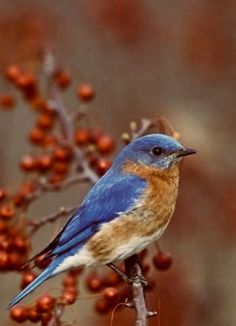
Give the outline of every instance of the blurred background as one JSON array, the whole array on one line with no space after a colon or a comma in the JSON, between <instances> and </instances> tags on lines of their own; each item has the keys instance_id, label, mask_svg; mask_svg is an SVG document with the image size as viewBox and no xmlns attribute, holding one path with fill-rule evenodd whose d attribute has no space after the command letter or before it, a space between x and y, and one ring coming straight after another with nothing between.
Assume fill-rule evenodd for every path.
<instances>
[{"instance_id":1,"label":"blurred background","mask_svg":"<svg viewBox=\"0 0 236 326\"><path fill-rule=\"evenodd\" d=\"M87 124L104 129L118 139L123 132L128 130L130 121L161 115L169 119L181 135L181 142L198 150L198 154L186 160L183 165L179 196L175 215L160 243L163 249L171 252L174 262L171 270L163 273L154 270L150 272L156 281L156 289L147 296L148 305L153 309L159 309L159 319L150 320L150 325L203 326L236 326L236 286L235 282L236 268L236 169L236 133L235 129L236 107L236 3L232 0L217 1L201 0L166 1L158 0L109 0L33 1L0 0L0 68L2 72L10 63L18 63L36 71L38 54L45 48L51 48L59 65L65 67L76 81L91 82L96 90L96 99L91 105ZM24 107L24 102L19 100L18 109L8 114L0 112L0 137L1 169L0 180L1 186L7 186L9 190L14 190L22 179L17 163L22 155L31 150L25 139L34 119ZM76 186L62 194L47 197L31 207L30 215L39 217L52 212L61 205L69 206L80 202L88 187ZM92 300L80 300L67 310L69 320L76 320L77 324L96 325L109 325L109 316L101 316L94 311ZM0 325L15 325L8 318L6 305L19 288L19 277L17 273L0 274ZM55 230L55 224L36 235L33 242L35 251L41 248ZM116 312L113 326L131 324L133 314L127 309ZM74 92L73 83L71 90L64 95L67 105L73 109L78 105ZM10 87L1 76L0 92L8 92ZM49 285L44 285L44 289L48 289Z\"/></svg>"}]
</instances>

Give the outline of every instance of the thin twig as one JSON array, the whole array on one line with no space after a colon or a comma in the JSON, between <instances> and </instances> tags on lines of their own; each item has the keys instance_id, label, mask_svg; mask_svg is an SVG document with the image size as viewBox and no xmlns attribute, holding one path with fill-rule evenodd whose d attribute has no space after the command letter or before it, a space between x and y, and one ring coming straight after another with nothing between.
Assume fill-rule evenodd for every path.
<instances>
[{"instance_id":1,"label":"thin twig","mask_svg":"<svg viewBox=\"0 0 236 326\"><path fill-rule=\"evenodd\" d=\"M29 221L29 225L32 229L31 230L30 235L34 234L38 229L46 224L51 223L52 223L59 218L67 216L73 213L78 207L79 206L75 206L67 208L61 207L59 211L48 216L40 218L39 220L33 221Z\"/></svg>"}]
</instances>

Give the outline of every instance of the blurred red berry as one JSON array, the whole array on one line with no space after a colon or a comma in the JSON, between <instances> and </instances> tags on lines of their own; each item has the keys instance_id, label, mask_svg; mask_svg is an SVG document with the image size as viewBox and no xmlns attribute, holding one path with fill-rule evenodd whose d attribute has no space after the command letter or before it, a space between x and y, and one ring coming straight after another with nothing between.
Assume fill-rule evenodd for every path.
<instances>
[{"instance_id":1,"label":"blurred red berry","mask_svg":"<svg viewBox=\"0 0 236 326\"><path fill-rule=\"evenodd\" d=\"M104 281L103 279L105 285L111 287L112 287L118 284L122 281L121 277L116 273L114 272L110 272L104 277Z\"/></svg>"},{"instance_id":2,"label":"blurred red berry","mask_svg":"<svg viewBox=\"0 0 236 326\"><path fill-rule=\"evenodd\" d=\"M83 127L79 128L75 131L75 143L80 146L88 144L90 137L89 130L86 128L81 128Z\"/></svg>"},{"instance_id":3,"label":"blurred red berry","mask_svg":"<svg viewBox=\"0 0 236 326\"><path fill-rule=\"evenodd\" d=\"M36 308L38 312L43 313L47 312L53 309L55 303L55 299L51 296L47 294L44 294L37 299L36 304Z\"/></svg>"},{"instance_id":4,"label":"blurred red berry","mask_svg":"<svg viewBox=\"0 0 236 326\"><path fill-rule=\"evenodd\" d=\"M48 114L42 114L37 118L36 123L37 127L42 129L49 130L53 127L54 121L53 116Z\"/></svg>"},{"instance_id":5,"label":"blurred red berry","mask_svg":"<svg viewBox=\"0 0 236 326\"><path fill-rule=\"evenodd\" d=\"M95 306L95 310L100 313L105 314L109 312L110 310L110 306L108 301L104 298L101 298L97 300Z\"/></svg>"},{"instance_id":6,"label":"blurred red berry","mask_svg":"<svg viewBox=\"0 0 236 326\"><path fill-rule=\"evenodd\" d=\"M100 277L95 275L90 275L92 276L88 276L86 280L86 284L87 288L91 291L96 292L100 290L101 290L101 289L103 285L102 281Z\"/></svg>"},{"instance_id":7,"label":"blurred red berry","mask_svg":"<svg viewBox=\"0 0 236 326\"><path fill-rule=\"evenodd\" d=\"M15 83L18 79L22 72L19 66L15 65L11 65L7 67L5 73L5 77L9 80Z\"/></svg>"},{"instance_id":8,"label":"blurred red berry","mask_svg":"<svg viewBox=\"0 0 236 326\"><path fill-rule=\"evenodd\" d=\"M37 257L36 257L34 261L36 267L41 268L39 269L43 269L45 268L50 264L51 260L50 258L45 259L45 255L41 255Z\"/></svg>"},{"instance_id":9,"label":"blurred red berry","mask_svg":"<svg viewBox=\"0 0 236 326\"><path fill-rule=\"evenodd\" d=\"M116 302L119 298L120 294L118 289L114 287L109 287L103 290L103 294L104 298L111 302Z\"/></svg>"},{"instance_id":10,"label":"blurred red berry","mask_svg":"<svg viewBox=\"0 0 236 326\"><path fill-rule=\"evenodd\" d=\"M20 288L23 289L27 286L37 277L36 273L35 273L32 271L27 271L23 273L21 283Z\"/></svg>"},{"instance_id":11,"label":"blurred red berry","mask_svg":"<svg viewBox=\"0 0 236 326\"><path fill-rule=\"evenodd\" d=\"M70 86L71 82L71 77L67 71L61 70L57 72L54 77L55 82L58 87L62 89L65 89Z\"/></svg>"},{"instance_id":12,"label":"blurred red berry","mask_svg":"<svg viewBox=\"0 0 236 326\"><path fill-rule=\"evenodd\" d=\"M65 288L68 287L75 287L77 285L77 281L76 277L75 277L71 275L66 275L63 280L63 285Z\"/></svg>"},{"instance_id":13,"label":"blurred red berry","mask_svg":"<svg viewBox=\"0 0 236 326\"><path fill-rule=\"evenodd\" d=\"M51 155L47 154L44 154L37 159L37 163L38 169L42 172L48 171L52 166L53 165L53 161Z\"/></svg>"},{"instance_id":14,"label":"blurred red berry","mask_svg":"<svg viewBox=\"0 0 236 326\"><path fill-rule=\"evenodd\" d=\"M166 252L159 251L153 258L153 262L154 266L159 270L163 270L161 271L167 270L171 267L172 263L172 257L170 253Z\"/></svg>"},{"instance_id":15,"label":"blurred red berry","mask_svg":"<svg viewBox=\"0 0 236 326\"><path fill-rule=\"evenodd\" d=\"M13 269L14 270L21 270L22 266L26 263L27 259L23 254L15 250L11 252L10 252L8 257L9 259L9 268Z\"/></svg>"},{"instance_id":16,"label":"blurred red berry","mask_svg":"<svg viewBox=\"0 0 236 326\"><path fill-rule=\"evenodd\" d=\"M78 86L77 90L77 94L81 101L85 102L89 102L93 100L95 96L95 91L92 85L88 84L82 84Z\"/></svg>"},{"instance_id":17,"label":"blurred red berry","mask_svg":"<svg viewBox=\"0 0 236 326\"><path fill-rule=\"evenodd\" d=\"M96 171L101 177L104 173L106 173L109 168L111 167L112 163L110 160L101 158L102 159L99 159L97 164Z\"/></svg>"},{"instance_id":18,"label":"blurred red berry","mask_svg":"<svg viewBox=\"0 0 236 326\"><path fill-rule=\"evenodd\" d=\"M15 100L13 96L8 94L4 94L0 95L0 106L3 106L1 107L8 110L11 109L15 106Z\"/></svg>"},{"instance_id":19,"label":"blurred red berry","mask_svg":"<svg viewBox=\"0 0 236 326\"><path fill-rule=\"evenodd\" d=\"M6 219L10 219L14 217L15 216L15 212L14 208L10 205L7 204L1 207L0 208L0 217Z\"/></svg>"},{"instance_id":20,"label":"blurred red berry","mask_svg":"<svg viewBox=\"0 0 236 326\"><path fill-rule=\"evenodd\" d=\"M11 319L19 323L22 323L26 321L28 317L28 309L26 307L19 305L16 306L10 309L10 315Z\"/></svg>"},{"instance_id":21,"label":"blurred red berry","mask_svg":"<svg viewBox=\"0 0 236 326\"><path fill-rule=\"evenodd\" d=\"M16 250L22 252L26 252L29 248L29 243L28 239L20 235L18 235L14 237L13 241L13 245Z\"/></svg>"},{"instance_id":22,"label":"blurred red berry","mask_svg":"<svg viewBox=\"0 0 236 326\"><path fill-rule=\"evenodd\" d=\"M45 136L45 132L41 129L37 128L35 128L31 130L29 134L29 140L34 144L41 144L43 141Z\"/></svg>"},{"instance_id":23,"label":"blurred red berry","mask_svg":"<svg viewBox=\"0 0 236 326\"><path fill-rule=\"evenodd\" d=\"M61 296L61 300L62 304L67 305L73 304L76 300L76 293L73 291L68 290L64 290Z\"/></svg>"},{"instance_id":24,"label":"blurred red berry","mask_svg":"<svg viewBox=\"0 0 236 326\"><path fill-rule=\"evenodd\" d=\"M28 318L31 322L35 323L39 322L42 318L43 317L42 314L37 311L36 307L30 307L32 308L28 308Z\"/></svg>"},{"instance_id":25,"label":"blurred red berry","mask_svg":"<svg viewBox=\"0 0 236 326\"><path fill-rule=\"evenodd\" d=\"M27 155L23 156L23 157L20 162L20 168L24 171L29 172L35 170L35 169L37 165L37 163L35 157L34 157L30 155Z\"/></svg>"},{"instance_id":26,"label":"blurred red berry","mask_svg":"<svg viewBox=\"0 0 236 326\"><path fill-rule=\"evenodd\" d=\"M6 194L6 193L4 189L2 188L0 188L0 200L1 202L4 198L5 200Z\"/></svg>"},{"instance_id":27,"label":"blurred red berry","mask_svg":"<svg viewBox=\"0 0 236 326\"><path fill-rule=\"evenodd\" d=\"M63 147L57 147L56 149L55 147L54 156L55 160L62 162L69 162L71 159L72 155L71 151L67 148Z\"/></svg>"},{"instance_id":28,"label":"blurred red berry","mask_svg":"<svg viewBox=\"0 0 236 326\"><path fill-rule=\"evenodd\" d=\"M97 148L99 152L105 154L109 153L114 149L114 145L115 145L114 141L110 135L102 135L97 141Z\"/></svg>"},{"instance_id":29,"label":"blurred red berry","mask_svg":"<svg viewBox=\"0 0 236 326\"><path fill-rule=\"evenodd\" d=\"M9 269L9 259L8 255L6 251L0 250L0 270L5 270Z\"/></svg>"}]
</instances>

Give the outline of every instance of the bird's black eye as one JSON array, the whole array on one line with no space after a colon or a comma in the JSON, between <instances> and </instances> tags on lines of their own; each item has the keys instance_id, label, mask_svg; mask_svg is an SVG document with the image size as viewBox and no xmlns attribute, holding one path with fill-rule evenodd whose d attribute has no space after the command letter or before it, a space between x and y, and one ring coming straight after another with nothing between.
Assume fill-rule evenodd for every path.
<instances>
[{"instance_id":1,"label":"bird's black eye","mask_svg":"<svg viewBox=\"0 0 236 326\"><path fill-rule=\"evenodd\" d=\"M160 147L153 147L152 150L152 155L153 153L156 157L157 156L161 155L163 151L162 150Z\"/></svg>"}]
</instances>

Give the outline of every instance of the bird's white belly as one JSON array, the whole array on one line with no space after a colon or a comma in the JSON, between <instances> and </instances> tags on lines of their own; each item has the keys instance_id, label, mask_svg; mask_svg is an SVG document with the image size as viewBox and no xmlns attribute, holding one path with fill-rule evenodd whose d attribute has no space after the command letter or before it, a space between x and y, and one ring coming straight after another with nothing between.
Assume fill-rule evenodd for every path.
<instances>
[{"instance_id":1,"label":"bird's white belly","mask_svg":"<svg viewBox=\"0 0 236 326\"><path fill-rule=\"evenodd\" d=\"M152 242L159 239L166 227L166 226L159 230L151 236L144 237L140 237L134 236L129 239L129 241L124 244L120 245L117 244L116 249L112 251L109 257L102 264L106 264L126 259L128 257L136 253L138 253L144 249ZM87 245L84 245L77 253L71 256L65 258L63 262L55 269L53 273L54 275L69 269L74 268L81 266L94 266L101 265L101 261L97 261L93 254L88 249Z\"/></svg>"}]
</instances>

